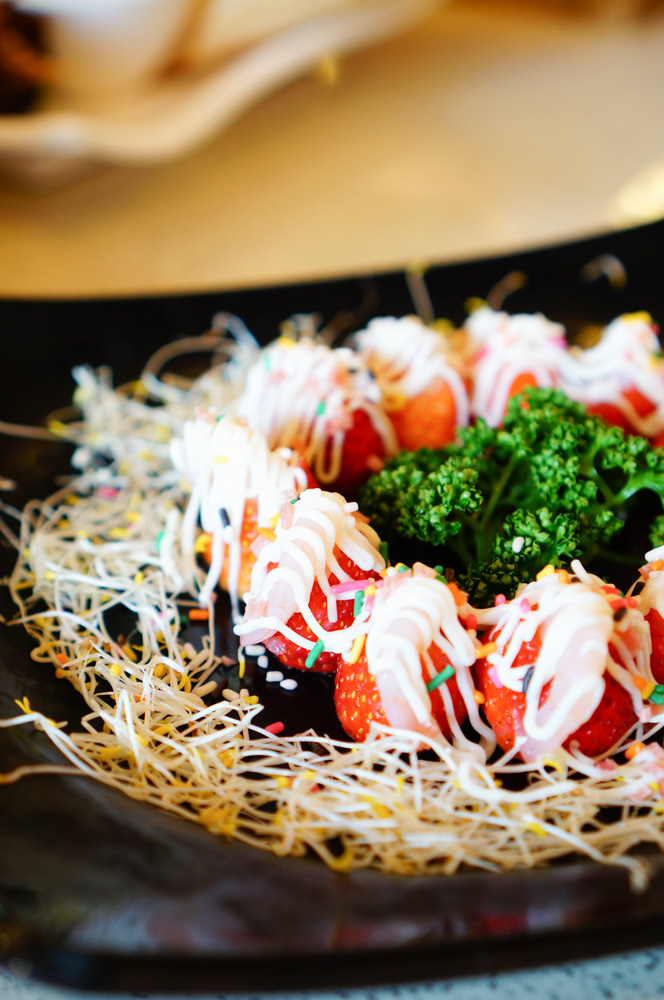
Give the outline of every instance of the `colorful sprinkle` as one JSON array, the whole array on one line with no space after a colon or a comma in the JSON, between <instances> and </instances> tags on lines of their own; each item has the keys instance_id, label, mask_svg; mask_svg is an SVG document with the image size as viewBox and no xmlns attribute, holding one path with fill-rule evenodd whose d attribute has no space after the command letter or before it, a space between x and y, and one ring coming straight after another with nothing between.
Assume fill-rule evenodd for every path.
<instances>
[{"instance_id":1,"label":"colorful sprinkle","mask_svg":"<svg viewBox=\"0 0 664 1000\"><path fill-rule=\"evenodd\" d=\"M364 604L365 596L364 591L358 590L355 594L353 612L354 617L357 617L360 613Z\"/></svg>"},{"instance_id":2,"label":"colorful sprinkle","mask_svg":"<svg viewBox=\"0 0 664 1000\"><path fill-rule=\"evenodd\" d=\"M440 686L448 680L455 674L455 670L452 665L448 665L439 673L427 683L427 691L431 692Z\"/></svg>"},{"instance_id":3,"label":"colorful sprinkle","mask_svg":"<svg viewBox=\"0 0 664 1000\"><path fill-rule=\"evenodd\" d=\"M319 657L324 651L324 645L323 641L319 639L312 648L305 661L305 667L309 669L314 666Z\"/></svg>"},{"instance_id":4,"label":"colorful sprinkle","mask_svg":"<svg viewBox=\"0 0 664 1000\"><path fill-rule=\"evenodd\" d=\"M353 643L348 661L350 665L357 662L362 654L366 640L366 636L363 634L356 637Z\"/></svg>"},{"instance_id":5,"label":"colorful sprinkle","mask_svg":"<svg viewBox=\"0 0 664 1000\"><path fill-rule=\"evenodd\" d=\"M536 580L538 581L554 574L555 570L554 566L548 563L536 576Z\"/></svg>"},{"instance_id":6,"label":"colorful sprinkle","mask_svg":"<svg viewBox=\"0 0 664 1000\"><path fill-rule=\"evenodd\" d=\"M285 727L283 722L278 721L264 727L265 731L273 735L277 735L283 731Z\"/></svg>"},{"instance_id":7,"label":"colorful sprinkle","mask_svg":"<svg viewBox=\"0 0 664 1000\"><path fill-rule=\"evenodd\" d=\"M209 618L209 611L204 608L192 608L188 614L189 620L194 621L207 621Z\"/></svg>"},{"instance_id":8,"label":"colorful sprinkle","mask_svg":"<svg viewBox=\"0 0 664 1000\"><path fill-rule=\"evenodd\" d=\"M501 606L505 604L507 600L506 596L503 593L496 595L494 603L495 606Z\"/></svg>"}]
</instances>

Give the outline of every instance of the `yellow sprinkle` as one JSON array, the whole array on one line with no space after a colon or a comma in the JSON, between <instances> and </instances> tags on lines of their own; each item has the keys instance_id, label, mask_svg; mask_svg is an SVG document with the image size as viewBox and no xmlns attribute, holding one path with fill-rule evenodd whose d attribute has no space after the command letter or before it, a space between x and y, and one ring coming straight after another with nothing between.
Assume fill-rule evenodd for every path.
<instances>
[{"instance_id":1,"label":"yellow sprinkle","mask_svg":"<svg viewBox=\"0 0 664 1000\"><path fill-rule=\"evenodd\" d=\"M659 790L659 783L655 781L649 783L649 787L654 790L657 791Z\"/></svg>"},{"instance_id":2,"label":"yellow sprinkle","mask_svg":"<svg viewBox=\"0 0 664 1000\"><path fill-rule=\"evenodd\" d=\"M276 778L276 784L278 788L285 788L291 786L291 779L284 776L280 776Z\"/></svg>"},{"instance_id":3,"label":"yellow sprinkle","mask_svg":"<svg viewBox=\"0 0 664 1000\"><path fill-rule=\"evenodd\" d=\"M308 769L303 773L303 777L310 780L315 781L318 777L315 771L310 769Z\"/></svg>"},{"instance_id":4,"label":"yellow sprinkle","mask_svg":"<svg viewBox=\"0 0 664 1000\"><path fill-rule=\"evenodd\" d=\"M547 836L547 832L538 824L533 822L527 822L525 825L528 830L537 835L541 837Z\"/></svg>"},{"instance_id":5,"label":"yellow sprinkle","mask_svg":"<svg viewBox=\"0 0 664 1000\"><path fill-rule=\"evenodd\" d=\"M654 681L652 682L647 682L641 689L641 695L644 701L649 699L651 695L655 689L656 685Z\"/></svg>"},{"instance_id":6,"label":"yellow sprinkle","mask_svg":"<svg viewBox=\"0 0 664 1000\"><path fill-rule=\"evenodd\" d=\"M120 527L111 527L108 533L110 538L118 540L122 540L128 538L128 529Z\"/></svg>"},{"instance_id":7,"label":"yellow sprinkle","mask_svg":"<svg viewBox=\"0 0 664 1000\"><path fill-rule=\"evenodd\" d=\"M376 594L377 590L377 589L373 584L368 586L364 589L365 596L372 596Z\"/></svg>"},{"instance_id":8,"label":"yellow sprinkle","mask_svg":"<svg viewBox=\"0 0 664 1000\"><path fill-rule=\"evenodd\" d=\"M477 659L485 658L496 651L498 647L495 642L489 642L485 644L476 648L475 651L475 655Z\"/></svg>"},{"instance_id":9,"label":"yellow sprinkle","mask_svg":"<svg viewBox=\"0 0 664 1000\"><path fill-rule=\"evenodd\" d=\"M268 522L270 528L274 529L279 521L281 516L279 512L278 512L270 518Z\"/></svg>"},{"instance_id":10,"label":"yellow sprinkle","mask_svg":"<svg viewBox=\"0 0 664 1000\"><path fill-rule=\"evenodd\" d=\"M141 516L139 512L129 510L126 515L126 519L130 524L134 524L139 522Z\"/></svg>"},{"instance_id":11,"label":"yellow sprinkle","mask_svg":"<svg viewBox=\"0 0 664 1000\"><path fill-rule=\"evenodd\" d=\"M570 584L570 577L568 572L563 569L559 569L557 573L560 583L565 584Z\"/></svg>"},{"instance_id":12,"label":"yellow sprinkle","mask_svg":"<svg viewBox=\"0 0 664 1000\"><path fill-rule=\"evenodd\" d=\"M552 575L555 573L555 569L552 564L547 564L536 576L537 581Z\"/></svg>"},{"instance_id":13,"label":"yellow sprinkle","mask_svg":"<svg viewBox=\"0 0 664 1000\"><path fill-rule=\"evenodd\" d=\"M290 337L285 336L281 336L276 340L277 345L283 349L291 349L296 345L296 341Z\"/></svg>"},{"instance_id":14,"label":"yellow sprinkle","mask_svg":"<svg viewBox=\"0 0 664 1000\"><path fill-rule=\"evenodd\" d=\"M350 665L357 662L362 654L362 653L366 639L365 633L356 637L353 643L348 661Z\"/></svg>"},{"instance_id":15,"label":"yellow sprinkle","mask_svg":"<svg viewBox=\"0 0 664 1000\"><path fill-rule=\"evenodd\" d=\"M276 536L275 532L268 528L260 527L257 529L257 533L271 542L276 541Z\"/></svg>"},{"instance_id":16,"label":"yellow sprinkle","mask_svg":"<svg viewBox=\"0 0 664 1000\"><path fill-rule=\"evenodd\" d=\"M473 699L477 704L481 704L485 703L485 696L478 690L473 691Z\"/></svg>"}]
</instances>

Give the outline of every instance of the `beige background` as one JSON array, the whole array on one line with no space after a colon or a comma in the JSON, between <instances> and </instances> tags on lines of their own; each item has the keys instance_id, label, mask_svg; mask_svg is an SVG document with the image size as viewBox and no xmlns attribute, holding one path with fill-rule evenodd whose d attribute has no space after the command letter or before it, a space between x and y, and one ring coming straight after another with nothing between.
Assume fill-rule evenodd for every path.
<instances>
[{"instance_id":1,"label":"beige background","mask_svg":"<svg viewBox=\"0 0 664 1000\"><path fill-rule=\"evenodd\" d=\"M59 191L34 193L0 180L0 296L65 296L226 288L400 266L415 260L441 262L549 242L604 230L613 223L664 212L664 200L655 175L642 206L619 197L622 190L652 166L664 162L664 14L625 20L584 16L551 3L511 4L488 0L456 0L409 34L344 59L334 86L312 75L271 96L189 158L156 167L104 170Z\"/></svg>"}]
</instances>

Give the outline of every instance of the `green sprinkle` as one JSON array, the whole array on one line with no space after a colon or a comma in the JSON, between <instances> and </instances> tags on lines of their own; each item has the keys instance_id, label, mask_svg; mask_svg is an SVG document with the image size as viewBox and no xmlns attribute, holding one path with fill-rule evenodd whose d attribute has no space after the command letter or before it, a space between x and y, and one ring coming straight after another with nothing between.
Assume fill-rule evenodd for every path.
<instances>
[{"instance_id":1,"label":"green sprinkle","mask_svg":"<svg viewBox=\"0 0 664 1000\"><path fill-rule=\"evenodd\" d=\"M263 358L264 366L264 367L266 371L270 371L271 365L271 360L269 355L265 354Z\"/></svg>"},{"instance_id":2,"label":"green sprinkle","mask_svg":"<svg viewBox=\"0 0 664 1000\"><path fill-rule=\"evenodd\" d=\"M660 694L664 694L664 684L657 684L654 690L656 692Z\"/></svg>"},{"instance_id":3,"label":"green sprinkle","mask_svg":"<svg viewBox=\"0 0 664 1000\"><path fill-rule=\"evenodd\" d=\"M385 540L379 543L379 551L384 560L387 566L389 561L388 556L388 544Z\"/></svg>"},{"instance_id":4,"label":"green sprinkle","mask_svg":"<svg viewBox=\"0 0 664 1000\"><path fill-rule=\"evenodd\" d=\"M157 534L155 542L157 551L160 551L161 547L165 534L165 530L162 530Z\"/></svg>"},{"instance_id":5,"label":"green sprinkle","mask_svg":"<svg viewBox=\"0 0 664 1000\"><path fill-rule=\"evenodd\" d=\"M431 692L447 681L454 675L455 671L454 667L448 664L445 669L432 678L427 684L427 691Z\"/></svg>"},{"instance_id":6,"label":"green sprinkle","mask_svg":"<svg viewBox=\"0 0 664 1000\"><path fill-rule=\"evenodd\" d=\"M409 568L409 567L405 565L401 565L397 568L399 573L407 572Z\"/></svg>"},{"instance_id":7,"label":"green sprinkle","mask_svg":"<svg viewBox=\"0 0 664 1000\"><path fill-rule=\"evenodd\" d=\"M365 595L363 590L359 590L355 592L353 612L355 618L360 614L360 613L364 604Z\"/></svg>"},{"instance_id":8,"label":"green sprinkle","mask_svg":"<svg viewBox=\"0 0 664 1000\"><path fill-rule=\"evenodd\" d=\"M654 703L658 705L664 704L664 694L656 691L654 691L651 695L649 700Z\"/></svg>"},{"instance_id":9,"label":"green sprinkle","mask_svg":"<svg viewBox=\"0 0 664 1000\"><path fill-rule=\"evenodd\" d=\"M316 414L317 416L321 416L325 411L326 407L326 403L322 400L318 405L316 410Z\"/></svg>"},{"instance_id":10,"label":"green sprinkle","mask_svg":"<svg viewBox=\"0 0 664 1000\"><path fill-rule=\"evenodd\" d=\"M297 497L293 499L292 498L289 502L292 504L294 504L301 498Z\"/></svg>"},{"instance_id":11,"label":"green sprinkle","mask_svg":"<svg viewBox=\"0 0 664 1000\"><path fill-rule=\"evenodd\" d=\"M319 639L313 647L305 660L305 667L309 669L313 667L319 657L324 650L324 645L323 641Z\"/></svg>"}]
</instances>

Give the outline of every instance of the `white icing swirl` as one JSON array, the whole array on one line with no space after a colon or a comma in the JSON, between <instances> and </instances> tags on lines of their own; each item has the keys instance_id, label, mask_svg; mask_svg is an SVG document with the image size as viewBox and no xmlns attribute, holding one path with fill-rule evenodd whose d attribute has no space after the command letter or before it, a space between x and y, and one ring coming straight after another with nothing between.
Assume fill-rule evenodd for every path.
<instances>
[{"instance_id":1,"label":"white icing swirl","mask_svg":"<svg viewBox=\"0 0 664 1000\"><path fill-rule=\"evenodd\" d=\"M181 546L186 560L188 585L193 588L195 577L195 544L198 524L212 536L210 567L199 596L202 603L207 603L224 567L228 545L229 592L236 605L238 597L237 589L242 557L242 532L247 499L257 500L257 524L266 527L284 500L301 492L307 486L307 474L295 463L296 457L289 449L270 450L265 435L249 429L242 417L226 416L218 419L209 411L200 411L195 419L184 422L182 436L172 439L170 448L172 463L191 490L181 528Z\"/></svg>"},{"instance_id":2,"label":"white icing swirl","mask_svg":"<svg viewBox=\"0 0 664 1000\"><path fill-rule=\"evenodd\" d=\"M490 426L497 426L502 422L514 381L521 375L532 375L538 387L556 386L562 361L566 354L565 327L547 320L543 315L516 314L511 316L484 306L473 312L466 322L466 331L477 349L473 367L474 383L471 401L471 410L474 415L483 417Z\"/></svg>"},{"instance_id":3,"label":"white icing swirl","mask_svg":"<svg viewBox=\"0 0 664 1000\"><path fill-rule=\"evenodd\" d=\"M429 327L413 315L400 318L384 317L373 319L364 330L356 334L354 338L363 359L376 376L387 412L391 413L401 408L405 402L426 390L436 379L440 379L447 385L454 399L456 426L466 426L469 418L469 404L467 391L457 363L447 344L445 336Z\"/></svg>"},{"instance_id":4,"label":"white icing swirl","mask_svg":"<svg viewBox=\"0 0 664 1000\"><path fill-rule=\"evenodd\" d=\"M660 343L648 313L636 313L618 317L605 328L599 341L595 346L585 349L571 346L561 368L561 387L569 397L586 404L610 403L622 412L635 430L647 437L656 437L664 428L664 365L659 358ZM634 388L654 407L651 413L641 416L624 393Z\"/></svg>"},{"instance_id":5,"label":"white icing swirl","mask_svg":"<svg viewBox=\"0 0 664 1000\"><path fill-rule=\"evenodd\" d=\"M363 409L382 442L385 456L396 455L398 447L394 430L383 408L379 388L359 356L349 348L332 349L324 344L305 337L297 341L282 337L264 349L259 359L248 372L245 389L238 403L238 412L245 416L250 426L265 433L272 448L280 445L295 448L302 452L318 481L324 484L333 482L341 471L341 457L346 434L355 411Z\"/></svg>"},{"instance_id":6,"label":"white icing swirl","mask_svg":"<svg viewBox=\"0 0 664 1000\"><path fill-rule=\"evenodd\" d=\"M300 612L316 637L324 642L325 650L338 653L348 652L356 636L365 631L366 611L361 612L349 628L325 631L308 607L313 587L316 581L327 598L329 620L337 620L336 601L354 599L354 594L334 596L329 579L332 573L340 583L354 579L339 565L337 553L343 554L369 577L378 575L385 563L378 549L380 541L376 532L356 515L357 503L347 503L340 494L311 489L302 493L298 501L282 508L282 517L275 529L275 539L260 550L253 572L244 620L234 628L244 645L262 641L278 631L304 648L311 649L315 643L290 631L286 624L294 613Z\"/></svg>"}]
</instances>

